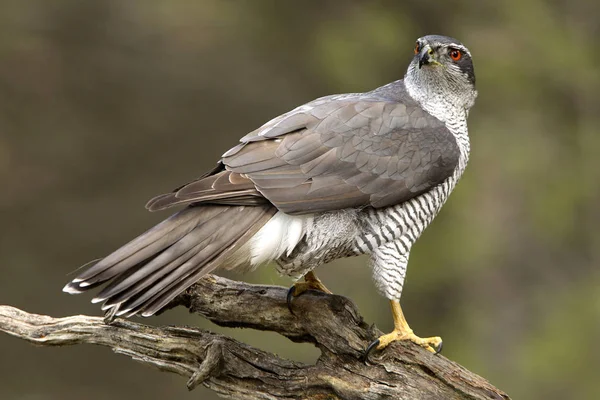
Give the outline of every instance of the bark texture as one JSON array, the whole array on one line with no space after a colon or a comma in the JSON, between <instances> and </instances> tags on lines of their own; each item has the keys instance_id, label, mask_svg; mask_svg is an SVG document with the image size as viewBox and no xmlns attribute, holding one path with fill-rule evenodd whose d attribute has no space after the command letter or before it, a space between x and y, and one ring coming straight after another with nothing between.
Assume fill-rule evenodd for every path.
<instances>
[{"instance_id":1,"label":"bark texture","mask_svg":"<svg viewBox=\"0 0 600 400\"><path fill-rule=\"evenodd\" d=\"M510 399L507 395L482 378L440 355L434 355L411 343L395 343L383 351L372 355L366 363L362 360L363 350L382 332L365 323L352 302L345 297L309 291L294 300L294 314L289 313L286 303L286 289L281 287L247 284L209 275L174 300L170 306L184 306L194 313L199 314L222 326L249 328L276 332L296 342L311 342L320 349L321 355L314 366L287 360L222 335L195 328L183 327L155 327L120 319L107 325L101 317L75 316L60 318L31 314L9 306L0 306L0 330L38 345L57 346L90 343L110 347L116 352L161 369L189 377L187 385L190 390L201 383L226 398L243 399L477 399Z\"/></svg>"}]
</instances>

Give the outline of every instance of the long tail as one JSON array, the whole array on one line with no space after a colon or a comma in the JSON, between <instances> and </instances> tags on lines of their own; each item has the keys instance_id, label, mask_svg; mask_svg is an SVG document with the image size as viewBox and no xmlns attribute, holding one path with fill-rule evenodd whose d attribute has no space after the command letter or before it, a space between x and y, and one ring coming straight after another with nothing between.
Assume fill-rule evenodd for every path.
<instances>
[{"instance_id":1,"label":"long tail","mask_svg":"<svg viewBox=\"0 0 600 400\"><path fill-rule=\"evenodd\" d=\"M189 207L177 213L104 258L90 266L64 287L63 291L73 294L81 293L107 283L103 290L91 301L95 303L103 302L102 308L111 316L153 315L178 295L202 277L215 269L228 257L252 237L275 213L276 209L270 205L256 206L231 206L208 205Z\"/></svg>"}]
</instances>

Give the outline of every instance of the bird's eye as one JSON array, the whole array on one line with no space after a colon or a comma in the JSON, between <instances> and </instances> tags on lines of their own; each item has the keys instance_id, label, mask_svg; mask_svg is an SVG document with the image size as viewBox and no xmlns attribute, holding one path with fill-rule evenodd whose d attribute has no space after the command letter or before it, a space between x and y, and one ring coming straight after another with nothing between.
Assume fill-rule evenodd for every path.
<instances>
[{"instance_id":1,"label":"bird's eye","mask_svg":"<svg viewBox=\"0 0 600 400\"><path fill-rule=\"evenodd\" d=\"M452 60L457 61L459 61L460 60L462 56L462 52L460 50L454 49L450 49L449 54Z\"/></svg>"},{"instance_id":2,"label":"bird's eye","mask_svg":"<svg viewBox=\"0 0 600 400\"><path fill-rule=\"evenodd\" d=\"M418 42L416 42L414 50L414 54L418 54L420 50L420 43Z\"/></svg>"}]
</instances>

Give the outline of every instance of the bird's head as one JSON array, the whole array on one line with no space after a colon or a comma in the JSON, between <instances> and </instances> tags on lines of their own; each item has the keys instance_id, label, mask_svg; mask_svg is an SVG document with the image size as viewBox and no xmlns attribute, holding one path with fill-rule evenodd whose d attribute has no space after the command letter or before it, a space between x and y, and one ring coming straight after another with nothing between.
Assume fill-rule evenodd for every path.
<instances>
[{"instance_id":1,"label":"bird's head","mask_svg":"<svg viewBox=\"0 0 600 400\"><path fill-rule=\"evenodd\" d=\"M428 35L418 39L415 44L413 60L410 64L405 78L412 86L426 94L428 98L439 97L449 99L468 110L474 103L477 93L475 86L475 77L472 59L469 50L459 41L450 37L435 35Z\"/></svg>"}]
</instances>

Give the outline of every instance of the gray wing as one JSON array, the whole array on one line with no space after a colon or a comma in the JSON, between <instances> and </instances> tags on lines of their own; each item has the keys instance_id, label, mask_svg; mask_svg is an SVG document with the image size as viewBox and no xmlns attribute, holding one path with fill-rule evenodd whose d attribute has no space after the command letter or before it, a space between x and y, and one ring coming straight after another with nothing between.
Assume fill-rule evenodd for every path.
<instances>
[{"instance_id":1,"label":"gray wing","mask_svg":"<svg viewBox=\"0 0 600 400\"><path fill-rule=\"evenodd\" d=\"M361 94L324 97L307 104L274 119L241 139L241 143L224 154L219 165L206 176L150 201L147 207L151 210L166 208L177 204L206 203L250 205L270 202L280 210L290 214L300 214L335 210L352 207L384 207L401 203L429 190L451 176L458 163L459 151L455 138L443 123L426 112L406 94L401 102Z\"/></svg>"}]
</instances>

